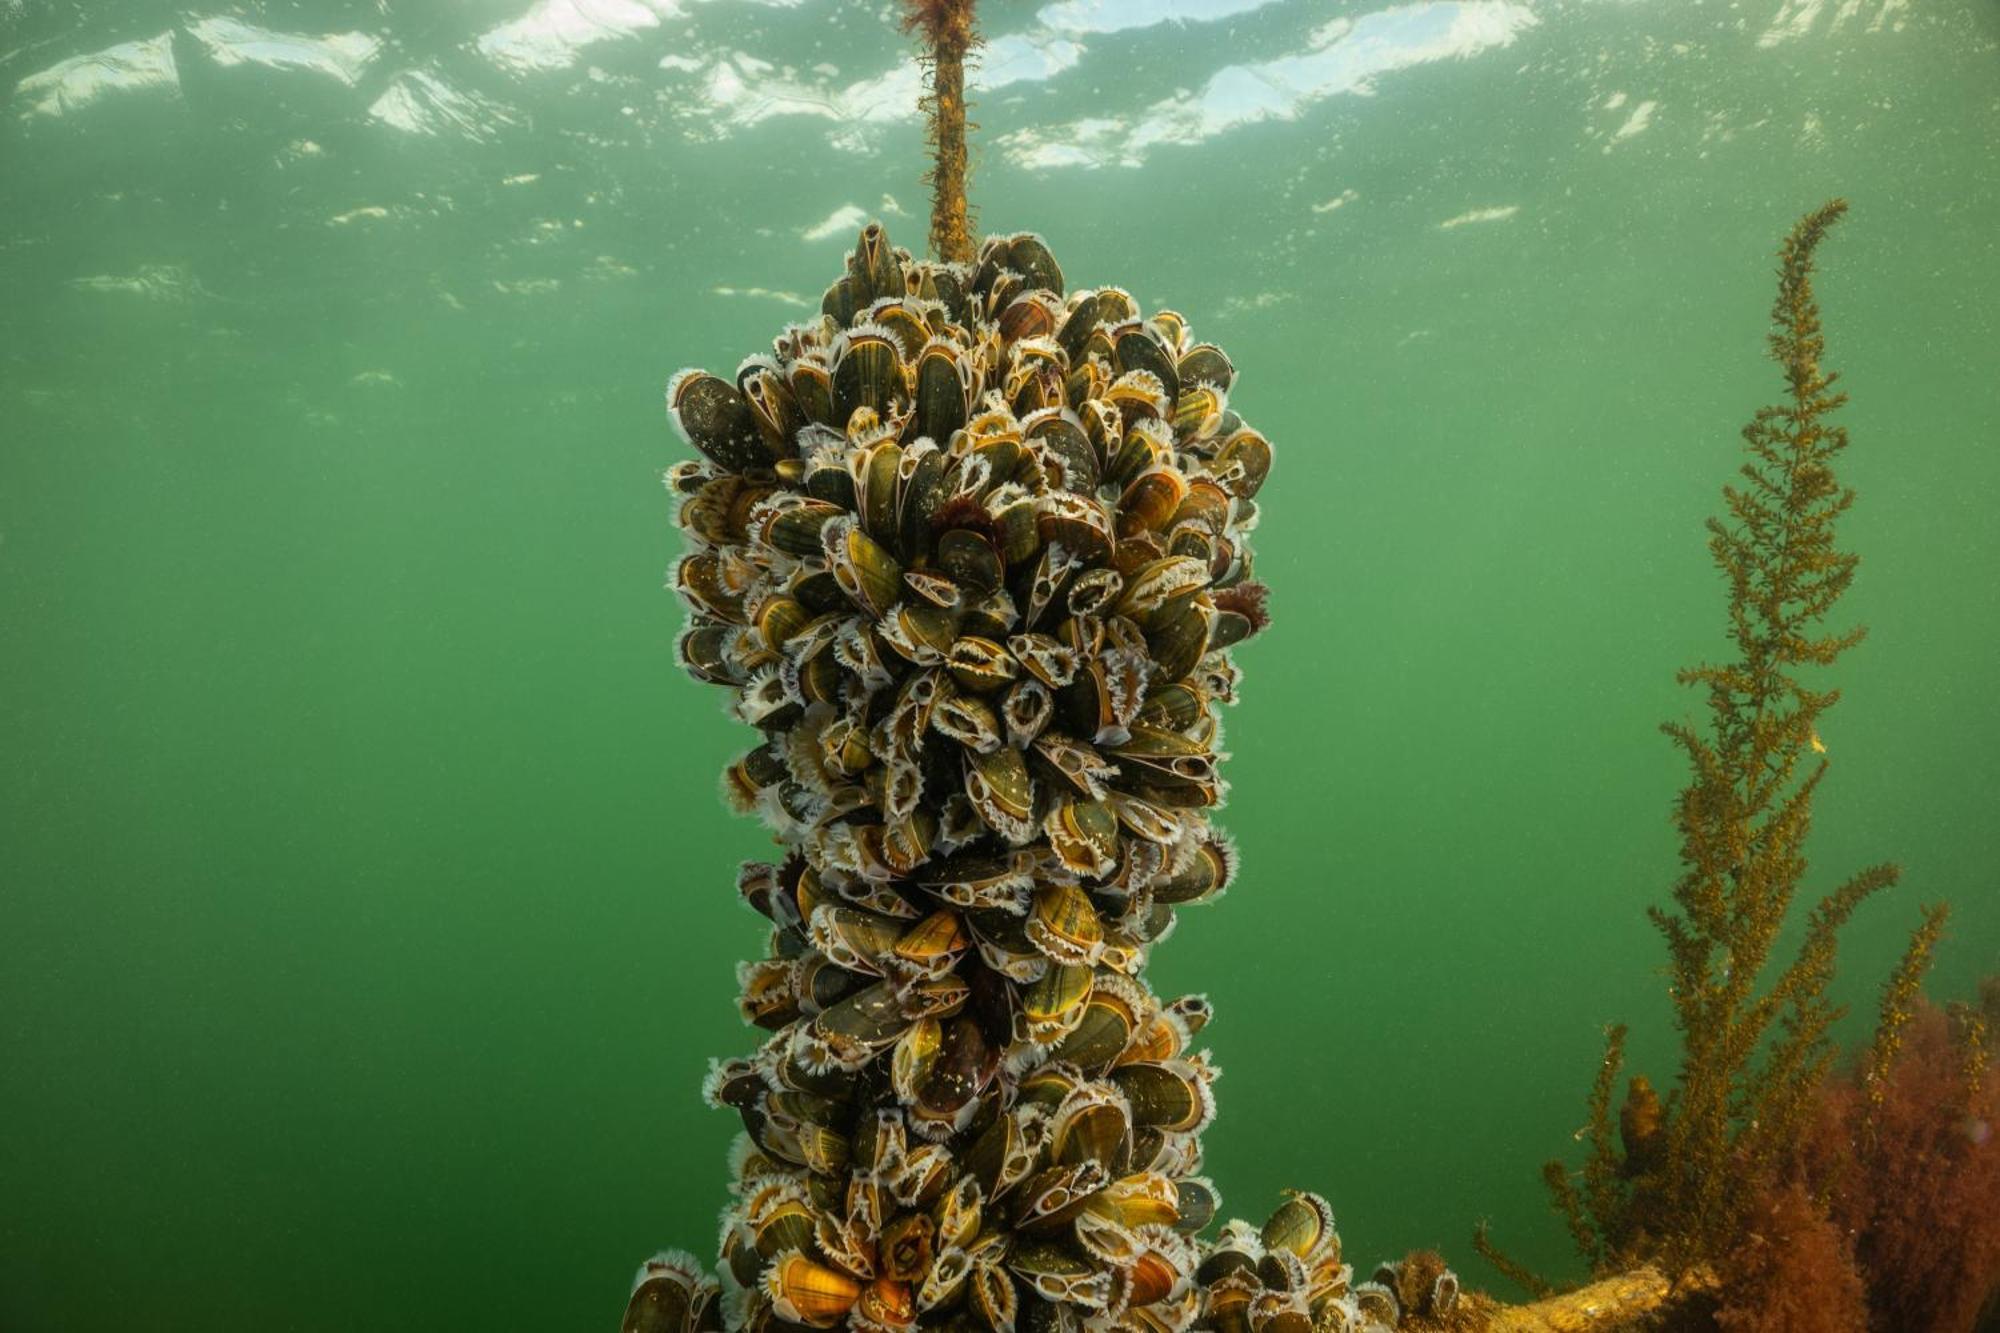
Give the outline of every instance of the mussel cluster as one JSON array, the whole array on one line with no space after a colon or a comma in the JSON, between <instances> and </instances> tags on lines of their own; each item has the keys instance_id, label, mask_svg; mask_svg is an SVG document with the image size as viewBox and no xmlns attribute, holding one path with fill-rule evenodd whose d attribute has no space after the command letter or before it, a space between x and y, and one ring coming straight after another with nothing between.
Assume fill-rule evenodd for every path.
<instances>
[{"instance_id":1,"label":"mussel cluster","mask_svg":"<svg viewBox=\"0 0 2000 1333\"><path fill-rule=\"evenodd\" d=\"M689 370L668 385L671 420L701 456L667 473L689 549L670 579L691 613L677 651L690 674L730 690L732 712L761 735L724 778L731 802L768 820L788 854L743 868L740 892L772 924L769 957L741 966L741 1013L772 1035L755 1054L716 1066L706 1095L743 1118L718 1285L682 1256L665 1254L641 1271L626 1328L1246 1329L1362 1328L1367 1317L1322 1201L1296 1195L1261 1232L1233 1223L1206 1258L1196 1239L1219 1202L1198 1167L1216 1069L1192 1043L1210 1015L1200 996L1161 1002L1140 976L1150 946L1171 930L1176 908L1223 892L1235 857L1206 815L1222 799L1215 706L1233 701L1238 677L1228 651L1265 623L1248 542L1272 449L1227 406L1233 366L1169 310L1147 316L1116 287L1068 293L1053 255L1032 234L989 239L972 267L917 261L869 225L815 322L790 327L728 380Z\"/></svg>"}]
</instances>

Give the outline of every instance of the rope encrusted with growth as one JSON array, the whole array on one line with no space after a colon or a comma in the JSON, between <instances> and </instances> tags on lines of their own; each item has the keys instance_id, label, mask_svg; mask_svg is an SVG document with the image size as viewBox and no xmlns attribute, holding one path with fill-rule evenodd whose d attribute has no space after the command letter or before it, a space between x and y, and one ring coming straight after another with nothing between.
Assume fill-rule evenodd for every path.
<instances>
[{"instance_id":1,"label":"rope encrusted with growth","mask_svg":"<svg viewBox=\"0 0 2000 1333\"><path fill-rule=\"evenodd\" d=\"M1216 712L1238 689L1231 649L1266 623L1249 544L1272 447L1227 405L1235 369L1170 310L1147 316L1117 287L1067 293L1060 267L1034 235L988 238L973 266L916 261L871 224L814 322L790 327L732 379L682 371L667 389L673 423L702 456L667 473L689 549L671 577L691 616L677 648L688 672L731 692L733 713L761 734L724 780L731 803L768 821L787 855L743 868L741 894L771 925L769 956L741 967L741 1013L771 1035L753 1055L717 1065L705 1093L743 1118L717 1282L685 1255L664 1254L640 1270L626 1328L1223 1328L1292 1331L1394 1324L1402 1303L1448 1310L1458 1283L1443 1267L1355 1284L1323 1199L1295 1193L1261 1229L1233 1221L1205 1251L1196 1240L1219 1202L1199 1163L1216 1069L1194 1042L1211 1013L1201 996L1162 1001L1145 985L1143 965L1182 907L1223 893L1236 857L1208 816L1223 797Z\"/></svg>"}]
</instances>

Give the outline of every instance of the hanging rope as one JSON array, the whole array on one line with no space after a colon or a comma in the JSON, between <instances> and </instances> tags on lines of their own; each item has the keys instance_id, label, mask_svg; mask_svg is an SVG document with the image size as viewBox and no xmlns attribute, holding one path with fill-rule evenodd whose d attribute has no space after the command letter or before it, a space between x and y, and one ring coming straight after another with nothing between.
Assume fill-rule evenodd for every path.
<instances>
[{"instance_id":1,"label":"hanging rope","mask_svg":"<svg viewBox=\"0 0 2000 1333\"><path fill-rule=\"evenodd\" d=\"M964 94L964 59L977 42L974 20L975 0L905 0L904 31L920 34L927 48L923 58L928 77L928 90L923 103L934 161L928 178L932 189L930 243L933 253L942 260L965 263L974 259L972 220L967 200L966 104Z\"/></svg>"}]
</instances>

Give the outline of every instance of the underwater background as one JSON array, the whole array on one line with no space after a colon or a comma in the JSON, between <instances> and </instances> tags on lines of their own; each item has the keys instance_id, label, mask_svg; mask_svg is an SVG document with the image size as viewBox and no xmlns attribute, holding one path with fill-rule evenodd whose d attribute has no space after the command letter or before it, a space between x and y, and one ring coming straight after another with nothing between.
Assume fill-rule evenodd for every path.
<instances>
[{"instance_id":1,"label":"underwater background","mask_svg":"<svg viewBox=\"0 0 2000 1333\"><path fill-rule=\"evenodd\" d=\"M661 385L682 364L724 371L816 306L866 219L917 249L925 232L916 74L890 4L724 0L324 0L211 7L0 0L0 1330L607 1328L635 1264L663 1244L710 1254L736 1123L697 1098L707 1061L756 1044L734 1013L733 966L764 940L733 879L769 836L721 807L716 777L747 737L673 661L680 610L660 578L679 546L658 472L687 453L663 420ZM1872 635L1837 668L1809 891L1883 858L1907 870L1844 937L1837 994L1865 1012L1925 900L1956 908L1928 990L1958 996L2000 965L2000 521L2000 11L1991 0L1329 4L1311 0L983 0L973 190L984 230L1042 232L1075 286L1117 283L1225 346L1240 371L1232 402L1278 445L1257 544L1277 623L1238 654L1247 679L1225 734L1241 879L1154 953L1154 987L1210 995L1221 1114L1205 1145L1228 1211L1261 1216L1286 1184L1326 1193L1357 1264L1438 1243L1474 1284L1494 1280L1466 1243L1475 1220L1536 1267L1574 1271L1536 1167L1571 1144L1608 1020L1631 1020L1634 1070L1672 1067L1661 945L1642 915L1675 874L1668 805L1684 771L1657 724L1700 707L1672 673L1722 648L1722 596L1700 529L1738 461L1738 427L1781 386L1762 354L1773 248L1794 216L1836 193L1853 202L1817 284L1855 441L1842 470L1861 497L1842 534L1863 568L1843 611Z\"/></svg>"}]
</instances>

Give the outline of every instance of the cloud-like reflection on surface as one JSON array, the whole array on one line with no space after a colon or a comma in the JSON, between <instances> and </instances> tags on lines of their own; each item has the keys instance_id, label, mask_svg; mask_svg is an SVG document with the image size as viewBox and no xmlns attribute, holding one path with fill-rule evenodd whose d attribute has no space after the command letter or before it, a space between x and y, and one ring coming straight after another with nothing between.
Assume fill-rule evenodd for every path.
<instances>
[{"instance_id":1,"label":"cloud-like reflection on surface","mask_svg":"<svg viewBox=\"0 0 2000 1333\"><path fill-rule=\"evenodd\" d=\"M499 65L517 71L563 68L573 63L586 45L626 37L642 30L659 26L662 19L680 17L686 12L673 0L538 0L524 15L486 31L475 41L478 51Z\"/></svg>"},{"instance_id":2,"label":"cloud-like reflection on surface","mask_svg":"<svg viewBox=\"0 0 2000 1333\"><path fill-rule=\"evenodd\" d=\"M1194 145L1243 126L1269 120L1292 120L1311 105L1342 93L1366 94L1381 75L1442 60L1465 58L1508 44L1537 21L1531 10L1511 0L1434 0L1334 21L1315 32L1307 51L1257 63L1227 66L1215 73L1200 91L1158 101L1135 117L1094 117L1044 129L1025 129L1002 137L999 142L1008 159L1029 168L1139 166L1158 145Z\"/></svg>"},{"instance_id":3,"label":"cloud-like reflection on surface","mask_svg":"<svg viewBox=\"0 0 2000 1333\"><path fill-rule=\"evenodd\" d=\"M337 33L317 37L263 29L231 17L219 16L194 21L188 29L219 67L254 64L277 69L302 70L331 77L352 88L381 49L380 39L362 32Z\"/></svg>"},{"instance_id":4,"label":"cloud-like reflection on surface","mask_svg":"<svg viewBox=\"0 0 2000 1333\"><path fill-rule=\"evenodd\" d=\"M474 44L478 51L499 66L518 73L565 68L575 63L586 46L634 36L667 21L688 18L694 7L714 0L537 0L524 14L485 31ZM763 8L794 8L804 0L743 0Z\"/></svg>"},{"instance_id":5,"label":"cloud-like reflection on surface","mask_svg":"<svg viewBox=\"0 0 2000 1333\"><path fill-rule=\"evenodd\" d=\"M830 140L836 148L859 151L870 147L869 127L915 121L922 92L922 73L915 59L906 59L882 73L843 85L804 81L744 52L732 52L693 70L699 80L701 104L684 112L714 121L707 137L721 137L731 129L752 126L776 118L805 115L839 123ZM1082 45L1047 32L1003 35L987 43L967 80L974 92L990 92L1016 83L1044 81L1076 65L1084 55ZM686 71L689 62L670 56L661 67Z\"/></svg>"},{"instance_id":6,"label":"cloud-like reflection on surface","mask_svg":"<svg viewBox=\"0 0 2000 1333\"><path fill-rule=\"evenodd\" d=\"M169 30L149 39L123 43L98 51L73 57L21 79L15 90L15 100L21 104L22 118L65 116L113 94L156 93L179 94L179 74L172 48L172 34Z\"/></svg>"},{"instance_id":7,"label":"cloud-like reflection on surface","mask_svg":"<svg viewBox=\"0 0 2000 1333\"><path fill-rule=\"evenodd\" d=\"M1036 22L1050 31L1075 34L1119 32L1173 22L1179 23L1210 22L1258 10L1281 2L1281 0L1060 0L1039 10Z\"/></svg>"},{"instance_id":8,"label":"cloud-like reflection on surface","mask_svg":"<svg viewBox=\"0 0 2000 1333\"><path fill-rule=\"evenodd\" d=\"M417 69L400 72L390 86L369 108L370 117L401 131L428 136L453 135L475 141L493 140L501 128L516 122L516 118L501 105L477 93L458 89L432 71Z\"/></svg>"}]
</instances>

